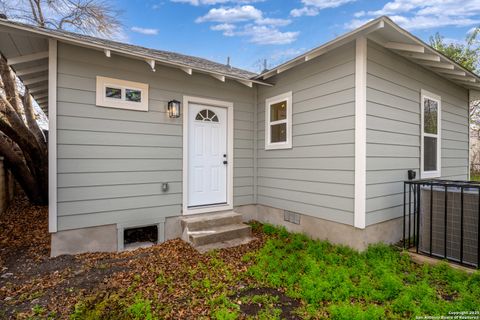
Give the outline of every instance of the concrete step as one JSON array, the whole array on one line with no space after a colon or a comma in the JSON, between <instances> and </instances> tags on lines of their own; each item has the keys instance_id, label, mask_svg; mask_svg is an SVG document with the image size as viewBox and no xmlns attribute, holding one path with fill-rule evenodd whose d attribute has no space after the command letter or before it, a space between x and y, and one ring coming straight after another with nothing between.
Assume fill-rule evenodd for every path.
<instances>
[{"instance_id":1,"label":"concrete step","mask_svg":"<svg viewBox=\"0 0 480 320\"><path fill-rule=\"evenodd\" d=\"M232 224L242 224L242 215L231 211L223 212L210 214L186 217L181 220L182 229L188 228L188 231L198 231L215 227L227 225Z\"/></svg>"},{"instance_id":2,"label":"concrete step","mask_svg":"<svg viewBox=\"0 0 480 320\"><path fill-rule=\"evenodd\" d=\"M251 226L241 223L234 224L222 225L204 229L197 231L188 231L189 240L195 248L196 247L202 246L215 243L222 242L239 238L246 238L251 236Z\"/></svg>"},{"instance_id":3,"label":"concrete step","mask_svg":"<svg viewBox=\"0 0 480 320\"><path fill-rule=\"evenodd\" d=\"M195 247L196 250L202 254L210 251L215 250L229 248L239 246L244 244L248 244L251 240L252 241L256 239L252 237L245 237L243 238L237 238L235 239L212 243Z\"/></svg>"}]
</instances>

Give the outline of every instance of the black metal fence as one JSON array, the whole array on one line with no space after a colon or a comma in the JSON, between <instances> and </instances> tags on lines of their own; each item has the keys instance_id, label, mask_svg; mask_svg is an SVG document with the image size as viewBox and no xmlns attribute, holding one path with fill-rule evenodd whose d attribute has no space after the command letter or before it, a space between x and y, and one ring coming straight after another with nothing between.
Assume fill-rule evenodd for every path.
<instances>
[{"instance_id":1,"label":"black metal fence","mask_svg":"<svg viewBox=\"0 0 480 320\"><path fill-rule=\"evenodd\" d=\"M417 253L422 253L430 256L449 260L464 265L480 268L480 182L426 179L422 180L404 181L403 210L403 246L407 249L414 248Z\"/></svg>"}]
</instances>

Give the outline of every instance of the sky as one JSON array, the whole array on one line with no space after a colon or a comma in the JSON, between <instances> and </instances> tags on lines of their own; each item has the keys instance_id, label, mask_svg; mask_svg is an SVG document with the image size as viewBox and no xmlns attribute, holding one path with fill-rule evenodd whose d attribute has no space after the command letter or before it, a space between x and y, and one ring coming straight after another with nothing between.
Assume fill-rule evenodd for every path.
<instances>
[{"instance_id":1,"label":"sky","mask_svg":"<svg viewBox=\"0 0 480 320\"><path fill-rule=\"evenodd\" d=\"M339 36L381 15L387 15L401 26L427 42L431 36L438 32L449 42L462 42L472 28L480 26L480 0L287 0L108 0L114 9L120 10L123 29L115 38L118 40L157 49L177 52L202 57L225 64L229 56L233 66L257 72L263 69L263 60L267 59L268 69L275 66ZM6 0L12 3L19 0Z\"/></svg>"},{"instance_id":2,"label":"sky","mask_svg":"<svg viewBox=\"0 0 480 320\"><path fill-rule=\"evenodd\" d=\"M124 27L124 40L133 44L198 56L223 63L230 57L232 65L257 72L262 68L262 59L267 59L268 67L272 67L353 29L381 15L388 15L396 22L423 40L428 42L430 36L438 32L448 41L463 41L472 28L480 25L480 0L312 0L125 0L117 0Z\"/></svg>"}]
</instances>

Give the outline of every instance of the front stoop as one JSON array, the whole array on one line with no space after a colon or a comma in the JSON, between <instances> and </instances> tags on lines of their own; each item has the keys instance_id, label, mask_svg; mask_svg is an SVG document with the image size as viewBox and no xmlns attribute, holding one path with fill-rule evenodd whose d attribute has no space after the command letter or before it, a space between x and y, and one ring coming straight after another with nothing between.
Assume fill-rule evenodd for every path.
<instances>
[{"instance_id":1,"label":"front stoop","mask_svg":"<svg viewBox=\"0 0 480 320\"><path fill-rule=\"evenodd\" d=\"M214 213L192 216L181 219L183 234L182 239L188 242L201 253L216 249L227 248L245 244L253 240L251 233L251 227L242 222L242 215L231 211L225 212Z\"/></svg>"}]
</instances>

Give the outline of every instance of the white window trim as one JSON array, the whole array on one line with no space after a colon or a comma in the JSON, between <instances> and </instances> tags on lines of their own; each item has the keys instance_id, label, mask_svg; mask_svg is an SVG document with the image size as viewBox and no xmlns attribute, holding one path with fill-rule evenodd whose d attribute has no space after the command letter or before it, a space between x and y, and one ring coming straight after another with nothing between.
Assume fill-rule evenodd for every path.
<instances>
[{"instance_id":1,"label":"white window trim","mask_svg":"<svg viewBox=\"0 0 480 320\"><path fill-rule=\"evenodd\" d=\"M148 111L148 103L149 99L148 90L149 87L148 84L129 81L98 76L96 78L96 105L99 106L113 108L132 110L139 111ZM125 95L126 89L132 89L141 91L141 102L134 102L125 100ZM121 99L109 98L105 96L105 91L107 86L119 88L122 90L122 95Z\"/></svg>"},{"instance_id":2,"label":"white window trim","mask_svg":"<svg viewBox=\"0 0 480 320\"><path fill-rule=\"evenodd\" d=\"M292 91L285 93L266 99L265 106L265 150L270 150L287 149L292 148ZM281 102L286 100L287 104L287 115L286 119L270 122L270 105ZM277 124L281 124L286 122L286 131L287 129L286 138L286 142L281 142L271 143L271 135L270 126Z\"/></svg>"},{"instance_id":3,"label":"white window trim","mask_svg":"<svg viewBox=\"0 0 480 320\"><path fill-rule=\"evenodd\" d=\"M442 142L441 137L441 122L441 113L442 109L441 102L441 97L428 91L422 89L421 92L421 102L420 100L421 116L420 128L421 138L420 171L421 178L437 178L441 176L441 146ZM424 133L424 100L426 98L438 102L437 121L437 134ZM424 137L432 137L437 138L437 170L433 171L424 171Z\"/></svg>"}]
</instances>

